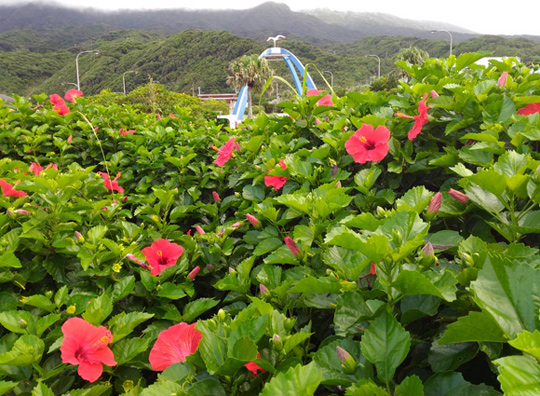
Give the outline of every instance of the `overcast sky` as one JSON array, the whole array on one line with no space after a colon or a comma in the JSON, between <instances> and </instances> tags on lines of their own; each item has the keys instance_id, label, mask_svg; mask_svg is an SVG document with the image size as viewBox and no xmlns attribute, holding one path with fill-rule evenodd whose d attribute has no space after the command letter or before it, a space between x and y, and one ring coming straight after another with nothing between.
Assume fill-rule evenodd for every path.
<instances>
[{"instance_id":1,"label":"overcast sky","mask_svg":"<svg viewBox=\"0 0 540 396\"><path fill-rule=\"evenodd\" d=\"M309 9L324 8L341 11L370 12L382 12L409 19L434 21L451 23L469 30L482 34L528 34L540 36L540 0L523 0L518 2L510 1L462 0L441 1L429 0L373 0L369 1L349 0L335 0L331 1L313 0L273 0L279 3L285 3L294 11ZM228 2L220 0L200 0L194 1L174 0L40 0L44 3L58 3L74 7L90 7L106 10L131 9L161 9L174 8L197 9L247 9L263 3L267 0L232 0ZM29 2L31 0L0 0L0 4L19 4Z\"/></svg>"}]
</instances>

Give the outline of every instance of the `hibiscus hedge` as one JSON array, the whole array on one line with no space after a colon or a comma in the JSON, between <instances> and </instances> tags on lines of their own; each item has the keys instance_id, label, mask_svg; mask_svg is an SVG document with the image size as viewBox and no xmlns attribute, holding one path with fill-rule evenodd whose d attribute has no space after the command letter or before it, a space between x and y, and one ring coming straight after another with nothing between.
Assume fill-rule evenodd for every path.
<instances>
[{"instance_id":1,"label":"hibiscus hedge","mask_svg":"<svg viewBox=\"0 0 540 396\"><path fill-rule=\"evenodd\" d=\"M422 66L400 64L411 78L395 92L354 92L340 98L314 93L281 104L290 117L273 117L263 114L234 130L192 116L188 107L169 115L143 114L130 107L93 105L74 91L66 97L17 98L12 107L0 107L0 207L0 394L17 395L301 395L528 395L540 393L540 318L540 257L537 247L540 230L540 131L540 76L513 58L484 67L473 63L483 55L471 53L445 59L430 59Z\"/></svg>"}]
</instances>

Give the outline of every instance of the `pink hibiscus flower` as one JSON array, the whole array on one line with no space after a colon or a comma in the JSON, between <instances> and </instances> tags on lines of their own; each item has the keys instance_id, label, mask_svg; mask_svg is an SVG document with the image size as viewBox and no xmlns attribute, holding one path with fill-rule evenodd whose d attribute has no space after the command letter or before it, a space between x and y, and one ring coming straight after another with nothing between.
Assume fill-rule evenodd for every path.
<instances>
[{"instance_id":1,"label":"pink hibiscus flower","mask_svg":"<svg viewBox=\"0 0 540 396\"><path fill-rule=\"evenodd\" d=\"M159 334L156 342L150 352L149 357L149 361L153 370L162 371L174 363L184 362L187 356L195 353L202 338L202 334L195 328L195 323L190 325L184 322L182 322L168 328Z\"/></svg>"},{"instance_id":2,"label":"pink hibiscus flower","mask_svg":"<svg viewBox=\"0 0 540 396\"><path fill-rule=\"evenodd\" d=\"M361 128L357 130L345 144L346 151L351 155L352 155L355 162L363 164L368 161L380 161L386 156L389 150L388 142L390 138L390 132L385 126L379 126L375 129L371 124L363 124Z\"/></svg>"},{"instance_id":3,"label":"pink hibiscus flower","mask_svg":"<svg viewBox=\"0 0 540 396\"><path fill-rule=\"evenodd\" d=\"M414 119L414 124L412 129L408 133L408 139L412 140L417 137L417 136L421 131L422 127L428 122L428 116L427 112L430 107L425 104L427 96L427 92L423 98L418 104L418 109L419 115L415 116L411 116L398 112L396 114L398 117Z\"/></svg>"},{"instance_id":4,"label":"pink hibiscus flower","mask_svg":"<svg viewBox=\"0 0 540 396\"><path fill-rule=\"evenodd\" d=\"M241 148L236 141L235 143L235 137L230 138L225 144L225 145L218 149L218 158L212 162L221 167L234 155L233 149L234 151L235 147L238 152Z\"/></svg>"},{"instance_id":5,"label":"pink hibiscus flower","mask_svg":"<svg viewBox=\"0 0 540 396\"><path fill-rule=\"evenodd\" d=\"M159 239L150 246L143 249L142 252L145 256L151 271L151 275L157 276L165 269L176 264L179 257L183 254L183 250L182 246L164 239Z\"/></svg>"}]
</instances>

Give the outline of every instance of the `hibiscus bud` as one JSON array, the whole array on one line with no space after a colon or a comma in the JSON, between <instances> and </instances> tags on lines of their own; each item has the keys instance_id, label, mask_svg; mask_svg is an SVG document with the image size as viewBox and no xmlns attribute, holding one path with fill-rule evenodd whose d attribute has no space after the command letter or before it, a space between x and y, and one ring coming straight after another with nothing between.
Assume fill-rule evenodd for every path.
<instances>
[{"instance_id":1,"label":"hibiscus bud","mask_svg":"<svg viewBox=\"0 0 540 396\"><path fill-rule=\"evenodd\" d=\"M125 195L123 199L122 200L123 203L126 203L128 199L128 195Z\"/></svg>"},{"instance_id":2,"label":"hibiscus bud","mask_svg":"<svg viewBox=\"0 0 540 396\"><path fill-rule=\"evenodd\" d=\"M253 226L257 226L259 223L258 219L256 218L252 215L248 213L246 216L248 220Z\"/></svg>"},{"instance_id":3,"label":"hibiscus bud","mask_svg":"<svg viewBox=\"0 0 540 396\"><path fill-rule=\"evenodd\" d=\"M70 135L67 140L68 143L71 143L73 139L73 137L74 136Z\"/></svg>"},{"instance_id":4,"label":"hibiscus bud","mask_svg":"<svg viewBox=\"0 0 540 396\"><path fill-rule=\"evenodd\" d=\"M240 222L236 222L232 224L231 227L236 228L241 227L242 225L242 223Z\"/></svg>"},{"instance_id":5,"label":"hibiscus bud","mask_svg":"<svg viewBox=\"0 0 540 396\"><path fill-rule=\"evenodd\" d=\"M449 189L449 191L448 192L451 197L458 201L462 203L467 203L468 197L463 193L453 189Z\"/></svg>"},{"instance_id":6,"label":"hibiscus bud","mask_svg":"<svg viewBox=\"0 0 540 396\"><path fill-rule=\"evenodd\" d=\"M508 72L507 71L503 71L499 79L498 80L498 84L500 87L504 87L506 84L508 76Z\"/></svg>"},{"instance_id":7,"label":"hibiscus bud","mask_svg":"<svg viewBox=\"0 0 540 396\"><path fill-rule=\"evenodd\" d=\"M274 334L270 341L274 350L279 351L281 351L283 347L283 343L281 338L278 334Z\"/></svg>"},{"instance_id":8,"label":"hibiscus bud","mask_svg":"<svg viewBox=\"0 0 540 396\"><path fill-rule=\"evenodd\" d=\"M336 165L334 165L331 170L331 174L333 178L335 177L339 169L340 168Z\"/></svg>"},{"instance_id":9,"label":"hibiscus bud","mask_svg":"<svg viewBox=\"0 0 540 396\"><path fill-rule=\"evenodd\" d=\"M474 261L470 255L466 253L462 253L461 256L461 257L463 261L466 265L471 267L474 266Z\"/></svg>"},{"instance_id":10,"label":"hibiscus bud","mask_svg":"<svg viewBox=\"0 0 540 396\"><path fill-rule=\"evenodd\" d=\"M341 188L342 186L341 181L337 181L335 185L337 188Z\"/></svg>"},{"instance_id":11,"label":"hibiscus bud","mask_svg":"<svg viewBox=\"0 0 540 396\"><path fill-rule=\"evenodd\" d=\"M259 286L261 295L265 296L270 294L270 293L267 287L261 283Z\"/></svg>"},{"instance_id":12,"label":"hibiscus bud","mask_svg":"<svg viewBox=\"0 0 540 396\"><path fill-rule=\"evenodd\" d=\"M147 264L144 262L138 259L132 254L128 254L124 257L127 259L136 263L142 267L142 268L147 269L149 268Z\"/></svg>"},{"instance_id":13,"label":"hibiscus bud","mask_svg":"<svg viewBox=\"0 0 540 396\"><path fill-rule=\"evenodd\" d=\"M19 322L19 327L23 329L25 329L26 328L28 324L24 319L20 319Z\"/></svg>"},{"instance_id":14,"label":"hibiscus bud","mask_svg":"<svg viewBox=\"0 0 540 396\"><path fill-rule=\"evenodd\" d=\"M83 243L85 240L83 236L79 231L75 231L74 233L76 241L80 243Z\"/></svg>"},{"instance_id":15,"label":"hibiscus bud","mask_svg":"<svg viewBox=\"0 0 540 396\"><path fill-rule=\"evenodd\" d=\"M432 198L428 206L428 213L438 213L439 210L441 205L442 199L442 194L441 192L437 192Z\"/></svg>"},{"instance_id":16,"label":"hibiscus bud","mask_svg":"<svg viewBox=\"0 0 540 396\"><path fill-rule=\"evenodd\" d=\"M200 270L200 266L196 266L188 275L189 280L190 279L194 279L196 277Z\"/></svg>"},{"instance_id":17,"label":"hibiscus bud","mask_svg":"<svg viewBox=\"0 0 540 396\"><path fill-rule=\"evenodd\" d=\"M286 245L289 249L291 253L295 256L297 256L301 254L301 252L294 240L288 236L284 238L284 241Z\"/></svg>"},{"instance_id":18,"label":"hibiscus bud","mask_svg":"<svg viewBox=\"0 0 540 396\"><path fill-rule=\"evenodd\" d=\"M357 364L353 357L345 350L338 346L336 348L337 356L342 366L343 370L346 374L352 374L356 372Z\"/></svg>"},{"instance_id":19,"label":"hibiscus bud","mask_svg":"<svg viewBox=\"0 0 540 396\"><path fill-rule=\"evenodd\" d=\"M230 267L229 266L228 271L230 275L235 275L237 272L234 268Z\"/></svg>"},{"instance_id":20,"label":"hibiscus bud","mask_svg":"<svg viewBox=\"0 0 540 396\"><path fill-rule=\"evenodd\" d=\"M226 313L223 309L219 309L218 314L218 318L222 321L224 321L226 318Z\"/></svg>"},{"instance_id":21,"label":"hibiscus bud","mask_svg":"<svg viewBox=\"0 0 540 396\"><path fill-rule=\"evenodd\" d=\"M377 275L376 266L376 262L374 261L372 261L370 268L369 274L372 275Z\"/></svg>"},{"instance_id":22,"label":"hibiscus bud","mask_svg":"<svg viewBox=\"0 0 540 396\"><path fill-rule=\"evenodd\" d=\"M15 213L10 209L7 210L7 215L12 218L16 217L15 216Z\"/></svg>"},{"instance_id":23,"label":"hibiscus bud","mask_svg":"<svg viewBox=\"0 0 540 396\"><path fill-rule=\"evenodd\" d=\"M434 90L431 90L430 92L430 96L433 98L439 97L438 93Z\"/></svg>"},{"instance_id":24,"label":"hibiscus bud","mask_svg":"<svg viewBox=\"0 0 540 396\"><path fill-rule=\"evenodd\" d=\"M205 233L205 232L198 224L196 227L195 225L196 232L200 235L206 234Z\"/></svg>"},{"instance_id":25,"label":"hibiscus bud","mask_svg":"<svg viewBox=\"0 0 540 396\"><path fill-rule=\"evenodd\" d=\"M26 215L33 213L27 210L21 209L17 209L13 211L16 213Z\"/></svg>"},{"instance_id":26,"label":"hibiscus bud","mask_svg":"<svg viewBox=\"0 0 540 396\"><path fill-rule=\"evenodd\" d=\"M433 255L434 255L434 249L432 244L430 243L432 242L428 242L422 249L426 257Z\"/></svg>"},{"instance_id":27,"label":"hibiscus bud","mask_svg":"<svg viewBox=\"0 0 540 396\"><path fill-rule=\"evenodd\" d=\"M213 191L212 194L215 202L218 203L221 201L219 194L215 191Z\"/></svg>"}]
</instances>

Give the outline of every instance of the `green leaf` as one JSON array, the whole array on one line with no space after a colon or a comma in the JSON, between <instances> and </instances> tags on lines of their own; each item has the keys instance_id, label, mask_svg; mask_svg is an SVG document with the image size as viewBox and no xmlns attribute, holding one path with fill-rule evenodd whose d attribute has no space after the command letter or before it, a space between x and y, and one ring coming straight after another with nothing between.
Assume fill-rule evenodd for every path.
<instances>
[{"instance_id":1,"label":"green leaf","mask_svg":"<svg viewBox=\"0 0 540 396\"><path fill-rule=\"evenodd\" d=\"M261 241L256 247L253 252L254 257L255 256L259 256L275 250L283 245L283 241L278 238L266 238Z\"/></svg>"},{"instance_id":2,"label":"green leaf","mask_svg":"<svg viewBox=\"0 0 540 396\"><path fill-rule=\"evenodd\" d=\"M156 382L146 388L141 392L139 396L158 396L171 395L182 390L182 386L175 382L169 381L162 381L160 382Z\"/></svg>"},{"instance_id":3,"label":"green leaf","mask_svg":"<svg viewBox=\"0 0 540 396\"><path fill-rule=\"evenodd\" d=\"M475 357L478 352L478 346L473 343L463 342L465 343L456 343L449 345L438 345L437 343L433 343L428 357L428 362L431 366L434 372L445 372L454 371L462 365Z\"/></svg>"},{"instance_id":4,"label":"green leaf","mask_svg":"<svg viewBox=\"0 0 540 396\"><path fill-rule=\"evenodd\" d=\"M347 340L336 340L319 348L312 356L313 361L316 365L318 370L324 377L322 384L327 385L334 385L349 386L357 381L357 377L368 377L373 375L371 365L362 354L359 341ZM338 346L344 349L350 354L357 364L357 369L354 375L344 373L342 365L338 357L336 349Z\"/></svg>"},{"instance_id":5,"label":"green leaf","mask_svg":"<svg viewBox=\"0 0 540 396\"><path fill-rule=\"evenodd\" d=\"M38 337L41 337L45 330L62 318L60 314L50 314L43 317L39 318L37 322L36 323L36 333Z\"/></svg>"},{"instance_id":6,"label":"green leaf","mask_svg":"<svg viewBox=\"0 0 540 396\"><path fill-rule=\"evenodd\" d=\"M509 341L509 344L515 348L527 353L528 354L535 357L536 359L540 359L540 333L537 329L533 333L526 331L518 335L516 339Z\"/></svg>"},{"instance_id":7,"label":"green leaf","mask_svg":"<svg viewBox=\"0 0 540 396\"><path fill-rule=\"evenodd\" d=\"M111 331L113 335L113 342L119 341L123 338L130 334L138 325L148 320L154 316L154 314L139 312L131 312L127 313L122 313L117 315L110 319L108 323L109 327L111 327Z\"/></svg>"},{"instance_id":8,"label":"green leaf","mask_svg":"<svg viewBox=\"0 0 540 396\"><path fill-rule=\"evenodd\" d=\"M540 271L526 264L509 260L494 254L487 256L482 269L478 274L477 280L471 283L471 289L475 295L475 299L479 306L490 313L508 337L512 339L525 330L532 331L539 327L538 312L540 308Z\"/></svg>"},{"instance_id":9,"label":"green leaf","mask_svg":"<svg viewBox=\"0 0 540 396\"><path fill-rule=\"evenodd\" d=\"M0 380L0 395L3 395L8 392L16 386L18 385L18 382L13 382Z\"/></svg>"},{"instance_id":10,"label":"green leaf","mask_svg":"<svg viewBox=\"0 0 540 396\"><path fill-rule=\"evenodd\" d=\"M170 282L166 282L161 285L161 289L159 290L157 296L167 298L173 300L182 298L186 296L183 285L174 284Z\"/></svg>"},{"instance_id":11,"label":"green leaf","mask_svg":"<svg viewBox=\"0 0 540 396\"><path fill-rule=\"evenodd\" d=\"M506 188L506 175L500 173L494 170L483 170L466 178L483 189L500 198L504 192Z\"/></svg>"},{"instance_id":12,"label":"green leaf","mask_svg":"<svg viewBox=\"0 0 540 396\"><path fill-rule=\"evenodd\" d=\"M501 395L500 393L485 385L474 385L464 380L461 373L453 372L455 373L439 373L429 378L424 384L424 396L493 396Z\"/></svg>"},{"instance_id":13,"label":"green leaf","mask_svg":"<svg viewBox=\"0 0 540 396\"><path fill-rule=\"evenodd\" d=\"M257 356L257 345L248 336L244 336L229 341L227 356L240 361L245 362L253 361Z\"/></svg>"},{"instance_id":14,"label":"green leaf","mask_svg":"<svg viewBox=\"0 0 540 396\"><path fill-rule=\"evenodd\" d=\"M413 375L406 378L396 387L395 391L394 396L424 396L424 387L422 382L418 376Z\"/></svg>"},{"instance_id":15,"label":"green leaf","mask_svg":"<svg viewBox=\"0 0 540 396\"><path fill-rule=\"evenodd\" d=\"M470 200L480 207L488 211L493 213L497 213L501 212L504 208L503 204L495 195L475 184L466 179L462 179L460 184L464 187L465 193Z\"/></svg>"},{"instance_id":16,"label":"green leaf","mask_svg":"<svg viewBox=\"0 0 540 396\"><path fill-rule=\"evenodd\" d=\"M413 211L417 213L421 213L429 204L433 195L434 194L429 191L423 186L416 186L405 193L400 199L396 200L396 211L405 210Z\"/></svg>"},{"instance_id":17,"label":"green leaf","mask_svg":"<svg viewBox=\"0 0 540 396\"><path fill-rule=\"evenodd\" d=\"M341 290L341 285L337 279L333 277L321 277L317 278L315 277L309 276L302 279L288 291L291 293L337 293Z\"/></svg>"},{"instance_id":18,"label":"green leaf","mask_svg":"<svg viewBox=\"0 0 540 396\"><path fill-rule=\"evenodd\" d=\"M450 302L455 300L456 296L455 295L457 290L456 286L457 282L456 278L450 272L446 271L441 273L433 271L420 272L408 270L404 270L399 273L397 278L391 285L405 295L419 295L424 294L436 296Z\"/></svg>"},{"instance_id":19,"label":"green leaf","mask_svg":"<svg viewBox=\"0 0 540 396\"><path fill-rule=\"evenodd\" d=\"M336 310L334 316L334 322L336 335L343 336L350 334L359 334L363 331L353 327L357 324L373 319L380 309L384 304L382 301L374 300L365 301L361 294L356 292L346 292L337 297L336 303Z\"/></svg>"},{"instance_id":20,"label":"green leaf","mask_svg":"<svg viewBox=\"0 0 540 396\"><path fill-rule=\"evenodd\" d=\"M244 187L243 191L243 195L244 199L251 201L254 201L261 202L264 200L265 196L264 188L259 185L255 186L249 185Z\"/></svg>"},{"instance_id":21,"label":"green leaf","mask_svg":"<svg viewBox=\"0 0 540 396\"><path fill-rule=\"evenodd\" d=\"M295 347L301 344L305 341L309 339L313 333L299 332L301 333L296 333L289 336L287 338L285 341L283 348L284 353L287 354L292 351Z\"/></svg>"},{"instance_id":22,"label":"green leaf","mask_svg":"<svg viewBox=\"0 0 540 396\"><path fill-rule=\"evenodd\" d=\"M361 379L355 384L348 388L347 389L345 395L348 396L389 396L389 394L385 389L378 386L369 378L364 378L366 379Z\"/></svg>"},{"instance_id":23,"label":"green leaf","mask_svg":"<svg viewBox=\"0 0 540 396\"><path fill-rule=\"evenodd\" d=\"M30 312L26 311L17 311L14 310L10 311L6 311L0 312L0 323L8 330L14 333L22 334L26 334L28 332L32 332L35 327L35 320L33 316Z\"/></svg>"},{"instance_id":24,"label":"green leaf","mask_svg":"<svg viewBox=\"0 0 540 396\"><path fill-rule=\"evenodd\" d=\"M445 332L438 342L441 345L464 342L506 342L507 339L495 319L488 312L480 312L472 311L466 316L461 317L455 322L449 324Z\"/></svg>"},{"instance_id":25,"label":"green leaf","mask_svg":"<svg viewBox=\"0 0 540 396\"><path fill-rule=\"evenodd\" d=\"M101 242L100 241L104 236L108 230L109 229L105 226L95 226L88 231L87 236L88 239L92 244L97 245Z\"/></svg>"},{"instance_id":26,"label":"green leaf","mask_svg":"<svg viewBox=\"0 0 540 396\"><path fill-rule=\"evenodd\" d=\"M113 303L108 293L104 293L99 296L91 300L82 316L86 321L94 325L100 325L111 313L113 309Z\"/></svg>"},{"instance_id":27,"label":"green leaf","mask_svg":"<svg viewBox=\"0 0 540 396\"><path fill-rule=\"evenodd\" d=\"M196 382L189 388L187 392L187 396L200 396L204 395L213 396L226 396L226 392L221 384L217 379L210 378L206 378Z\"/></svg>"},{"instance_id":28,"label":"green leaf","mask_svg":"<svg viewBox=\"0 0 540 396\"><path fill-rule=\"evenodd\" d=\"M498 378L505 396L531 396L540 394L540 364L534 360L524 356L509 356L493 361L493 363L498 366L499 375Z\"/></svg>"},{"instance_id":29,"label":"green leaf","mask_svg":"<svg viewBox=\"0 0 540 396\"><path fill-rule=\"evenodd\" d=\"M128 363L139 354L147 351L150 343L150 340L147 338L130 338L128 339L124 339L119 342L115 342L112 347L113 354L117 365L121 365L125 363Z\"/></svg>"},{"instance_id":30,"label":"green leaf","mask_svg":"<svg viewBox=\"0 0 540 396\"><path fill-rule=\"evenodd\" d=\"M185 305L182 317L182 320L188 323L193 322L198 316L212 308L220 302L211 298L199 298L198 300L192 301Z\"/></svg>"},{"instance_id":31,"label":"green leaf","mask_svg":"<svg viewBox=\"0 0 540 396\"><path fill-rule=\"evenodd\" d=\"M41 339L34 335L21 335L15 342L11 350L11 351L0 354L0 365L21 366L31 366L40 361L44 351L45 345Z\"/></svg>"},{"instance_id":32,"label":"green leaf","mask_svg":"<svg viewBox=\"0 0 540 396\"><path fill-rule=\"evenodd\" d=\"M0 256L0 267L13 268L21 268L22 266L19 259L16 257L14 253L5 253Z\"/></svg>"},{"instance_id":33,"label":"green leaf","mask_svg":"<svg viewBox=\"0 0 540 396\"><path fill-rule=\"evenodd\" d=\"M114 286L111 297L113 302L115 303L129 295L134 288L135 284L135 278L133 275L129 275L122 278L114 284Z\"/></svg>"},{"instance_id":34,"label":"green leaf","mask_svg":"<svg viewBox=\"0 0 540 396\"><path fill-rule=\"evenodd\" d=\"M262 396L284 396L297 395L308 396L313 395L319 386L323 379L323 375L318 371L316 365L312 362L305 366L299 365L292 367L286 372L280 372L268 382L265 385L260 394Z\"/></svg>"},{"instance_id":35,"label":"green leaf","mask_svg":"<svg viewBox=\"0 0 540 396\"><path fill-rule=\"evenodd\" d=\"M361 340L362 351L367 359L376 366L378 377L384 382L390 382L393 378L396 369L403 361L407 355L411 344L411 339L410 335L388 311L384 310L381 315L374 320L369 326Z\"/></svg>"},{"instance_id":36,"label":"green leaf","mask_svg":"<svg viewBox=\"0 0 540 396\"><path fill-rule=\"evenodd\" d=\"M24 305L28 305L36 307L46 311L51 312L56 309L56 305L47 297L43 295L34 295L22 298L21 301Z\"/></svg>"},{"instance_id":37,"label":"green leaf","mask_svg":"<svg viewBox=\"0 0 540 396\"><path fill-rule=\"evenodd\" d=\"M357 280L367 266L369 266L372 260L364 256L364 255L357 251L336 246L332 246L331 248L324 250L321 257L324 263L338 272L339 275L349 280Z\"/></svg>"},{"instance_id":38,"label":"green leaf","mask_svg":"<svg viewBox=\"0 0 540 396\"><path fill-rule=\"evenodd\" d=\"M31 396L55 396L51 389L45 384L43 382L39 382L32 390Z\"/></svg>"}]
</instances>

